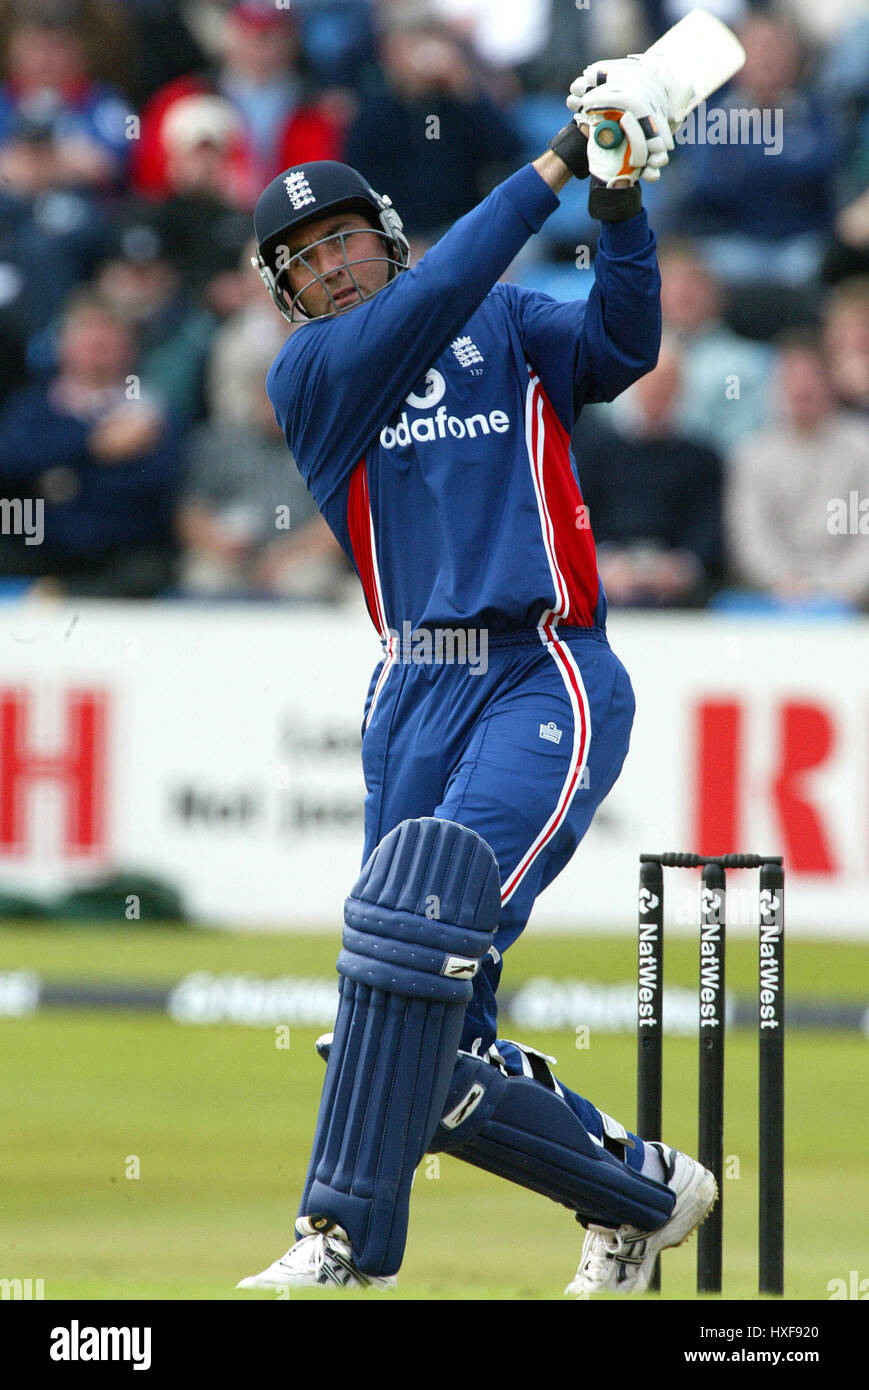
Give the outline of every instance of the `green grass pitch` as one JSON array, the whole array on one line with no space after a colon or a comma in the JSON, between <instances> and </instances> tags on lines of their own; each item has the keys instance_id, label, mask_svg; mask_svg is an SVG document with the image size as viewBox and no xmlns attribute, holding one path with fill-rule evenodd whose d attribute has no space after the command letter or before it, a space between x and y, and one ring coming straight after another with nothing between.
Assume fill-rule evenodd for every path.
<instances>
[{"instance_id":1,"label":"green grass pitch","mask_svg":"<svg viewBox=\"0 0 869 1390\"><path fill-rule=\"evenodd\" d=\"M31 1017L0 1021L0 1077L2 1220L0 1227L0 1277L44 1279L45 1299L248 1300L274 1296L234 1291L238 1278L262 1268L286 1249L310 1142L323 1068L312 1047L318 1028L291 1027L288 1048L278 1047L273 1027L182 1026L158 1014L45 1010ZM869 1277L869 1218L865 1196L865 1156L869 1143L869 1041L854 1034L791 1032L786 1044L786 1298L827 1300L830 1280ZM414 1183L409 1243L396 1297L408 1300L557 1300L576 1269L582 1233L567 1211L448 1158L423 1160ZM249 936L136 927L124 930L30 925L0 929L0 970L30 968L49 978L176 980L190 970L330 977L337 941L323 936ZM724 1297L745 1300L756 1298L757 1054L753 1032L732 1033L727 1050L724 1210ZM559 1058L559 1076L630 1126L635 1118L635 1039L592 1031L584 1049L571 1032L526 1034L522 1039ZM509 953L505 985L538 975L607 982L635 979L634 941L627 937L551 937L530 931ZM855 998L865 994L865 946L790 942L786 986L791 995ZM665 1043L665 1138L690 1151L696 1147L696 1044L674 1037ZM694 1242L663 1257L664 1299L694 1298ZM734 938L728 945L728 986L746 994L756 985L755 945ZM667 983L696 983L695 944L668 938Z\"/></svg>"}]
</instances>

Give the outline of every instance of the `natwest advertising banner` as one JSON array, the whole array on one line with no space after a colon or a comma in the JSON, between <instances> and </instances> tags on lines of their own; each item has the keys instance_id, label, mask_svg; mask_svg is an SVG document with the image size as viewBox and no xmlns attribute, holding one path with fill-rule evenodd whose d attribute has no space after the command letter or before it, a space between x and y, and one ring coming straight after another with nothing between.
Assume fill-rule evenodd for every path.
<instances>
[{"instance_id":1,"label":"natwest advertising banner","mask_svg":"<svg viewBox=\"0 0 869 1390\"><path fill-rule=\"evenodd\" d=\"M363 700L381 649L361 604L343 608L81 604L7 607L0 625L0 888L46 894L121 868L161 875L180 889L191 914L202 921L243 926L317 925L337 930L343 898L358 872L362 833L359 745ZM637 854L665 849L783 853L788 874L788 923L799 930L869 933L869 622L748 622L702 615L615 615L609 638L631 673L638 705L631 750L621 778L570 866L539 900L533 921L568 929L629 926L635 917ZM756 913L756 875L730 875L729 920L747 925ZM674 874L667 916L674 922L696 920L697 874Z\"/></svg>"}]
</instances>

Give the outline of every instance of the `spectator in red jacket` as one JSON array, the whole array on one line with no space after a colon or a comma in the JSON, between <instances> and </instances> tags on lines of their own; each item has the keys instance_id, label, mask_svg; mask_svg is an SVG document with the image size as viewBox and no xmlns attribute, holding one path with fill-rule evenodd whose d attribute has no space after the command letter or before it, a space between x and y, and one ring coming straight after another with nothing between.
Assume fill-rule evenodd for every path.
<instances>
[{"instance_id":1,"label":"spectator in red jacket","mask_svg":"<svg viewBox=\"0 0 869 1390\"><path fill-rule=\"evenodd\" d=\"M167 189L165 122L175 102L194 93L217 92L232 103L241 119L241 134L234 153L233 185L240 205L252 205L264 184L289 165L312 160L341 158L343 131L333 109L307 92L300 73L294 17L286 10L250 1L234 6L226 16L222 60L216 72L189 74L158 90L144 108L134 171L136 190L157 197L165 196Z\"/></svg>"}]
</instances>

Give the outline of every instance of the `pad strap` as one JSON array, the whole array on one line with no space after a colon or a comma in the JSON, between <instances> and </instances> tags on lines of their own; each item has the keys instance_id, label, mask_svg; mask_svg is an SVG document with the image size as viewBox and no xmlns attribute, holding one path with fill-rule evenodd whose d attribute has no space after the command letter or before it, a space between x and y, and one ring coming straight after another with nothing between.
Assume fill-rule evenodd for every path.
<instances>
[{"instance_id":1,"label":"pad strap","mask_svg":"<svg viewBox=\"0 0 869 1390\"><path fill-rule=\"evenodd\" d=\"M592 1138L570 1106L549 1087L525 1076L508 1076L484 1059L462 1052L459 1057L443 1113L429 1151L447 1153L543 1195L571 1209L583 1223L614 1225L631 1224L646 1232L657 1229L669 1219L676 1197L671 1189L636 1172Z\"/></svg>"}]
</instances>

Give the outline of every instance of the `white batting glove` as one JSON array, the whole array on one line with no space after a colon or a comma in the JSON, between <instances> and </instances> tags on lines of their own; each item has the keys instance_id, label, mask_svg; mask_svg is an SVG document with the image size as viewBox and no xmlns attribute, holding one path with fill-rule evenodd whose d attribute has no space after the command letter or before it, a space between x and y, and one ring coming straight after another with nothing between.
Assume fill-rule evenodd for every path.
<instances>
[{"instance_id":1,"label":"white batting glove","mask_svg":"<svg viewBox=\"0 0 869 1390\"><path fill-rule=\"evenodd\" d=\"M650 182L657 180L674 146L673 132L684 118L685 110L693 95L693 87L674 78L662 65L640 55L618 60L608 60L590 65L572 85L566 104L589 129L588 159L591 174L610 186L618 181L632 183L641 178ZM609 144L599 144L595 131L603 121L606 125L599 136Z\"/></svg>"},{"instance_id":2,"label":"white batting glove","mask_svg":"<svg viewBox=\"0 0 869 1390\"><path fill-rule=\"evenodd\" d=\"M692 83L686 79L682 78L658 58L649 54L634 54L622 59L601 60L589 65L572 84L567 104L573 112L579 110L584 96L594 87L616 80L630 80L639 70L658 80L663 90L659 90L660 104L666 114L671 133L675 131L684 119L695 95Z\"/></svg>"}]
</instances>

